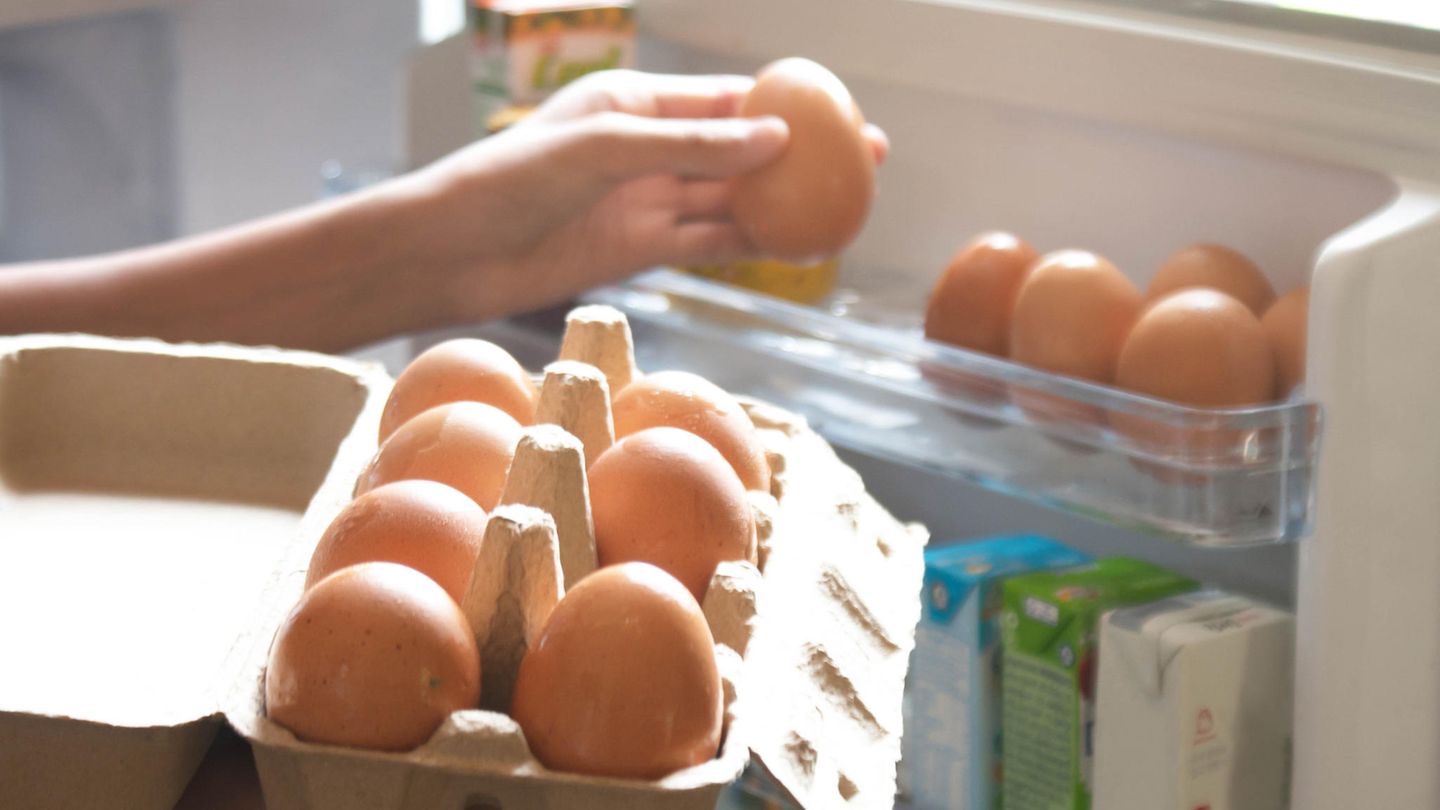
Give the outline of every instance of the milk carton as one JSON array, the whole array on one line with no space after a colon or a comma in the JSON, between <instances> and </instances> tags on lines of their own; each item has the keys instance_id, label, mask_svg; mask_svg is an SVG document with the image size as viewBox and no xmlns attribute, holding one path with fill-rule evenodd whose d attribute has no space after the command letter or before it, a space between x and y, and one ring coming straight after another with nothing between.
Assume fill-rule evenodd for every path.
<instances>
[{"instance_id":1,"label":"milk carton","mask_svg":"<svg viewBox=\"0 0 1440 810\"><path fill-rule=\"evenodd\" d=\"M1103 810L1283 810L1287 807L1292 711L1294 622L1291 614L1219 591L1204 591L1106 614L1100 636L1095 802Z\"/></svg>"},{"instance_id":2,"label":"milk carton","mask_svg":"<svg viewBox=\"0 0 1440 810\"><path fill-rule=\"evenodd\" d=\"M999 648L999 620L1003 578L1031 571L1078 566L1090 562L1089 556L1041 536L1017 535L927 549L922 601L924 610L917 633L908 684L902 766L906 779L903 792L911 807L921 810L956 808L998 809L1001 760Z\"/></svg>"},{"instance_id":3,"label":"milk carton","mask_svg":"<svg viewBox=\"0 0 1440 810\"><path fill-rule=\"evenodd\" d=\"M1003 806L1005 810L1090 810L1093 787L1093 732L1096 721L1094 698L1098 627L1102 614L1114 608L1151 602L1195 589L1198 583L1159 567L1129 558L1106 558L1081 569L1059 572L1037 572L1006 580L1001 621L1002 665L1002 730L1004 737Z\"/></svg>"}]
</instances>

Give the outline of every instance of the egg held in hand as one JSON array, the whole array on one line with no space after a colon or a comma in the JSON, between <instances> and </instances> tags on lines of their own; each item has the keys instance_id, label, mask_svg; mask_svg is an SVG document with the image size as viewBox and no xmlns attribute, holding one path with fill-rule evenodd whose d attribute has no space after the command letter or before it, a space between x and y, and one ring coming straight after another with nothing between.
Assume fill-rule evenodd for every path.
<instances>
[{"instance_id":1,"label":"egg held in hand","mask_svg":"<svg viewBox=\"0 0 1440 810\"><path fill-rule=\"evenodd\" d=\"M586 577L560 600L519 667L511 714L523 730L533 755L549 769L593 775L654 780L715 757L723 728L723 690L715 658L712 635L695 597L673 577L650 564L632 562L604 568Z\"/></svg>"},{"instance_id":2,"label":"egg held in hand","mask_svg":"<svg viewBox=\"0 0 1440 810\"><path fill-rule=\"evenodd\" d=\"M421 479L442 482L462 492L487 511L493 510L499 501L522 429L513 418L492 406L473 402L455 402L430 409L405 423L380 446L378 453L357 481L356 496L385 484L406 479Z\"/></svg>"},{"instance_id":3,"label":"egg held in hand","mask_svg":"<svg viewBox=\"0 0 1440 810\"><path fill-rule=\"evenodd\" d=\"M755 426L737 400L722 389L698 375L681 371L661 371L648 374L632 383L614 399L613 418L616 438L622 438L648 428L668 426L685 430L705 440L718 450L739 476L746 489L770 492L770 469Z\"/></svg>"},{"instance_id":4,"label":"egg held in hand","mask_svg":"<svg viewBox=\"0 0 1440 810\"><path fill-rule=\"evenodd\" d=\"M431 577L457 603L464 597L486 527L486 513L472 499L452 487L430 480L405 480L383 485L363 494L346 506L327 528L313 552L305 583L308 589L333 572L360 562L385 561L405 565Z\"/></svg>"},{"instance_id":5,"label":"egg held in hand","mask_svg":"<svg viewBox=\"0 0 1440 810\"><path fill-rule=\"evenodd\" d=\"M620 440L597 459L588 472L598 562L602 567L628 561L644 561L658 566L677 578L698 600L702 600L717 565L720 561L748 559L754 533L754 520L742 483L720 452L699 437L677 428L660 427L642 430Z\"/></svg>"},{"instance_id":6,"label":"egg held in hand","mask_svg":"<svg viewBox=\"0 0 1440 810\"><path fill-rule=\"evenodd\" d=\"M369 562L339 570L306 591L279 629L271 649L265 677L266 717L291 731L299 740L390 751L410 750L425 742L451 712L479 707L480 661L473 635L458 605L433 580L410 568L388 562Z\"/></svg>"},{"instance_id":7,"label":"egg held in hand","mask_svg":"<svg viewBox=\"0 0 1440 810\"><path fill-rule=\"evenodd\" d=\"M523 367L503 348L483 340L463 338L442 342L424 351L411 362L397 378L382 413L379 437L382 442L408 420L435 406L458 401L472 401L487 404L502 410L523 426L533 423L538 396L538 389Z\"/></svg>"},{"instance_id":8,"label":"egg held in hand","mask_svg":"<svg viewBox=\"0 0 1440 810\"><path fill-rule=\"evenodd\" d=\"M763 253L795 262L813 261L838 253L857 236L868 216L875 188L876 159L873 148L863 132L864 120L849 91L833 73L811 60L787 57L768 66L757 75L756 83L741 104L739 114L744 117L777 116L786 120L790 137L784 152L777 160L736 180L732 211L737 226Z\"/></svg>"}]
</instances>

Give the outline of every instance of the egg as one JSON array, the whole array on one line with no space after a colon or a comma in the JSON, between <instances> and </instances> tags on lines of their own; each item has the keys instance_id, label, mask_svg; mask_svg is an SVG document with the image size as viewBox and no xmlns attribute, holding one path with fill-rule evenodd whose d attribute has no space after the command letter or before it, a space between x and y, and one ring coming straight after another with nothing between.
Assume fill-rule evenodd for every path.
<instances>
[{"instance_id":1,"label":"egg","mask_svg":"<svg viewBox=\"0 0 1440 810\"><path fill-rule=\"evenodd\" d=\"M1116 381L1119 386L1138 393L1192 407L1223 408L1257 405L1274 399L1276 369L1265 331L1251 311L1240 301L1215 289L1183 289L1147 307L1122 347ZM1154 454L1175 460L1168 465L1136 460L1137 467L1166 482L1196 486L1205 484L1207 472L1188 472L1184 467L1225 462L1244 441L1243 433L1226 427L1182 426L1137 414L1116 411L1110 419L1117 432Z\"/></svg>"},{"instance_id":2,"label":"egg","mask_svg":"<svg viewBox=\"0 0 1440 810\"><path fill-rule=\"evenodd\" d=\"M747 490L770 491L770 469L756 428L737 400L722 389L698 375L681 371L661 371L648 374L628 386L614 398L613 415L616 438L622 438L648 428L667 426L685 430L705 440L718 450L735 471Z\"/></svg>"},{"instance_id":3,"label":"egg","mask_svg":"<svg viewBox=\"0 0 1440 810\"><path fill-rule=\"evenodd\" d=\"M601 569L583 579L560 600L519 667L511 712L536 758L548 769L592 775L653 780L712 759L718 751L723 725L723 693L710 630L696 600L677 579L649 564L632 562Z\"/></svg>"},{"instance_id":4,"label":"egg","mask_svg":"<svg viewBox=\"0 0 1440 810\"><path fill-rule=\"evenodd\" d=\"M473 402L455 402L430 409L405 423L381 445L377 454L359 479L355 495L360 495L384 484L407 479L433 480L449 485L467 495L488 512L498 503L522 428L511 416L491 406Z\"/></svg>"},{"instance_id":5,"label":"egg","mask_svg":"<svg viewBox=\"0 0 1440 810\"><path fill-rule=\"evenodd\" d=\"M277 632L269 656L264 685L267 717L305 741L392 751L410 750L426 741L451 712L479 707L480 661L474 638L460 608L436 582L411 568L387 562L368 562L338 570L305 592Z\"/></svg>"},{"instance_id":6,"label":"egg","mask_svg":"<svg viewBox=\"0 0 1440 810\"><path fill-rule=\"evenodd\" d=\"M658 427L642 430L617 441L592 464L588 473L598 561L601 567L629 561L645 561L664 569L689 589L697 601L702 600L718 562L747 559L755 528L742 482L717 449L695 435L677 428Z\"/></svg>"},{"instance_id":7,"label":"egg","mask_svg":"<svg viewBox=\"0 0 1440 810\"><path fill-rule=\"evenodd\" d=\"M732 204L733 218L744 234L765 254L796 262L814 261L837 253L855 238L866 221L875 192L876 157L862 129L865 121L845 85L825 67L803 58L787 58L763 68L740 107L739 114L746 117L777 116L787 121L790 139L780 158L736 180Z\"/></svg>"},{"instance_id":8,"label":"egg","mask_svg":"<svg viewBox=\"0 0 1440 810\"><path fill-rule=\"evenodd\" d=\"M1196 244L1178 251L1165 260L1149 284L1146 297L1148 301L1156 301L1178 290L1195 287L1214 289L1228 294L1240 301L1258 317L1264 313L1275 299L1274 289L1262 271L1246 256L1226 246L1215 244Z\"/></svg>"},{"instance_id":9,"label":"egg","mask_svg":"<svg viewBox=\"0 0 1440 810\"><path fill-rule=\"evenodd\" d=\"M1143 297L1135 285L1107 260L1089 251L1065 250L1042 256L1020 285L1011 319L1010 352L1013 360L1039 369L1102 384L1112 383L1121 345L1143 306ZM1103 424L1104 413L1096 406L1028 389L1014 388L1011 397L1038 423Z\"/></svg>"},{"instance_id":10,"label":"egg","mask_svg":"<svg viewBox=\"0 0 1440 810\"><path fill-rule=\"evenodd\" d=\"M429 348L414 359L397 378L382 414L379 438L383 442L403 423L434 406L459 401L473 401L488 404L505 412L522 425L532 425L538 398L537 387L521 365L501 347L483 340L466 338L446 341Z\"/></svg>"},{"instance_id":11,"label":"egg","mask_svg":"<svg viewBox=\"0 0 1440 810\"><path fill-rule=\"evenodd\" d=\"M448 485L426 480L405 480L378 486L355 499L340 512L327 528L313 552L307 573L306 589L339 569L362 562L386 561L409 566L437 582L456 603L463 599L486 528L486 513L470 498Z\"/></svg>"},{"instance_id":12,"label":"egg","mask_svg":"<svg viewBox=\"0 0 1440 810\"><path fill-rule=\"evenodd\" d=\"M1009 356L1011 317L1021 284L1040 255L1029 244L1012 234L1004 232L989 232L974 238L952 257L929 297L924 322L924 334L929 339L1001 357Z\"/></svg>"},{"instance_id":13,"label":"egg","mask_svg":"<svg viewBox=\"0 0 1440 810\"><path fill-rule=\"evenodd\" d=\"M1146 308L1126 339L1119 356L1116 383L1122 388L1189 406L1219 408L1259 404L1274 399L1275 369L1272 351L1260 322L1242 302L1224 293L1209 289L1182 289Z\"/></svg>"},{"instance_id":14,"label":"egg","mask_svg":"<svg viewBox=\"0 0 1440 810\"><path fill-rule=\"evenodd\" d=\"M1261 323L1268 337L1274 356L1277 373L1277 396L1286 397L1305 380L1309 288L1301 287L1280 298L1265 313Z\"/></svg>"}]
</instances>

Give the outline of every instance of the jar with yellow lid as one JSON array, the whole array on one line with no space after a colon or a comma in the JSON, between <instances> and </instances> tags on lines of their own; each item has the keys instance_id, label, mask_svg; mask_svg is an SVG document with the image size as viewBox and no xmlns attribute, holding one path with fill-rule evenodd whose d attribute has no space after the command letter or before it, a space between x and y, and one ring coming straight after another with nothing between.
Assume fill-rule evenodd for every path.
<instances>
[{"instance_id":1,"label":"jar with yellow lid","mask_svg":"<svg viewBox=\"0 0 1440 810\"><path fill-rule=\"evenodd\" d=\"M692 274L724 282L805 305L817 303L833 292L837 282L839 266L839 258L831 257L815 264L799 265L775 259L763 259L739 261L721 265L685 268Z\"/></svg>"}]
</instances>

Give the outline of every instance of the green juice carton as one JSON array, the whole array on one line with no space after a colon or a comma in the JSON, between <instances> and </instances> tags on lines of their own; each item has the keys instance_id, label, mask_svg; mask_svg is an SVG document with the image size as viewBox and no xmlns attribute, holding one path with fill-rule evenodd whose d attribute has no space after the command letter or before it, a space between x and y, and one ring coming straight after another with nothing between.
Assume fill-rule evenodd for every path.
<instances>
[{"instance_id":1,"label":"green juice carton","mask_svg":"<svg viewBox=\"0 0 1440 810\"><path fill-rule=\"evenodd\" d=\"M914 810L999 809L1002 760L999 626L1004 578L1030 572L1084 566L1093 558L1040 535L1009 535L953 545L933 546L926 550L921 617L908 680L901 769L906 778L901 795Z\"/></svg>"},{"instance_id":2,"label":"green juice carton","mask_svg":"<svg viewBox=\"0 0 1440 810\"><path fill-rule=\"evenodd\" d=\"M1002 666L1003 670L1001 723L1004 741L1003 802L1004 810L1090 810L1093 784L1095 693L1100 618L1111 609L1152 602L1199 588L1197 582L1151 564L1128 558L1106 558L1079 569L1022 575L1005 581L1001 622Z\"/></svg>"}]
</instances>

